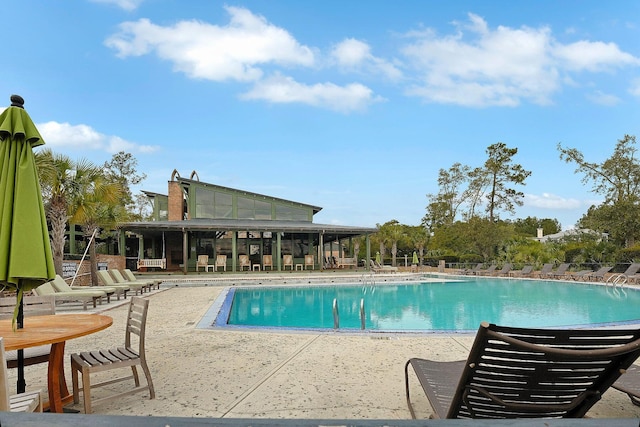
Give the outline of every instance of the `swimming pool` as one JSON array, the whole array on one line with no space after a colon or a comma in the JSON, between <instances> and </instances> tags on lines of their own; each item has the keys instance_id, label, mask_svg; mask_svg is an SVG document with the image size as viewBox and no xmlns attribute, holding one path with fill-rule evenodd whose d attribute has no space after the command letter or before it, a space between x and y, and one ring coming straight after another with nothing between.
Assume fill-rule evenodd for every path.
<instances>
[{"instance_id":1,"label":"swimming pool","mask_svg":"<svg viewBox=\"0 0 640 427\"><path fill-rule=\"evenodd\" d=\"M577 327L589 325L608 325L628 323L640 323L640 294L637 290L592 284L551 281L476 278L472 280L371 285L327 285L292 287L238 287L230 289L215 320L215 326L265 328L334 329L333 306L336 301L340 330L355 330L361 329L361 301L364 305L365 329L371 331L475 331L481 321L519 327Z\"/></svg>"}]
</instances>

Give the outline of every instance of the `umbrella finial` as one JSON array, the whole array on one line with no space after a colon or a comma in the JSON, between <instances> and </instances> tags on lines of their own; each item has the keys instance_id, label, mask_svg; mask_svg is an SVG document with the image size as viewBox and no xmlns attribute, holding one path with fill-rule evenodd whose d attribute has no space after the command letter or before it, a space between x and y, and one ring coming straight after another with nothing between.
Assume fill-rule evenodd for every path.
<instances>
[{"instance_id":1,"label":"umbrella finial","mask_svg":"<svg viewBox=\"0 0 640 427\"><path fill-rule=\"evenodd\" d=\"M10 100L11 102L11 106L19 107L24 109L24 100L21 96L17 95L11 95Z\"/></svg>"}]
</instances>

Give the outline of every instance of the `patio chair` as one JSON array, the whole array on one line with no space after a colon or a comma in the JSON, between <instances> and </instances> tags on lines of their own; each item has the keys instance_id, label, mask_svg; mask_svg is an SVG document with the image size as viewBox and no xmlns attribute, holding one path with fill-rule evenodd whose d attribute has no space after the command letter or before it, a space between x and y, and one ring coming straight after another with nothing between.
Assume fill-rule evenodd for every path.
<instances>
[{"instance_id":1,"label":"patio chair","mask_svg":"<svg viewBox=\"0 0 640 427\"><path fill-rule=\"evenodd\" d=\"M140 297L131 297L127 320L124 347L120 347L87 352L76 353L71 355L71 366L74 403L78 403L80 390L83 394L84 410L86 414L91 414L93 404L106 401L143 391L148 389L151 400L155 398L155 393L145 354L145 332L149 301ZM91 401L91 389L109 384L125 381L133 378L135 384L134 388ZM128 367L132 369L132 375L110 379L99 383L91 384L90 377L92 373ZM137 366L141 367L145 375L147 384L141 386L137 370ZM137 336L138 345L136 349L132 343L132 334ZM79 383L79 374L82 374L82 387Z\"/></svg>"},{"instance_id":2,"label":"patio chair","mask_svg":"<svg viewBox=\"0 0 640 427\"><path fill-rule=\"evenodd\" d=\"M42 412L42 391L31 391L14 395L11 395L8 378L7 359L6 361L4 342L2 337L0 337L0 361L2 374L0 380L0 411L23 412Z\"/></svg>"},{"instance_id":3,"label":"patio chair","mask_svg":"<svg viewBox=\"0 0 640 427\"><path fill-rule=\"evenodd\" d=\"M313 271L315 268L315 263L314 256L312 255L305 255L304 262L304 269L306 270L309 265Z\"/></svg>"},{"instance_id":4,"label":"patio chair","mask_svg":"<svg viewBox=\"0 0 640 427\"><path fill-rule=\"evenodd\" d=\"M287 270L286 269L288 265L292 271L294 268L293 258L292 255L288 254L290 255L283 255L283 270Z\"/></svg>"},{"instance_id":5,"label":"patio chair","mask_svg":"<svg viewBox=\"0 0 640 427\"><path fill-rule=\"evenodd\" d=\"M548 263L544 264L538 275L538 278L543 279L543 278L547 278L549 275L553 270L553 263Z\"/></svg>"},{"instance_id":6,"label":"patio chair","mask_svg":"<svg viewBox=\"0 0 640 427\"><path fill-rule=\"evenodd\" d=\"M270 270L273 270L273 266L272 255L263 255L263 270L267 270L266 269L268 266Z\"/></svg>"},{"instance_id":7,"label":"patio chair","mask_svg":"<svg viewBox=\"0 0 640 427\"><path fill-rule=\"evenodd\" d=\"M251 266L249 256L247 255L239 255L239 271L243 271L245 266L247 268L247 272L251 270Z\"/></svg>"},{"instance_id":8,"label":"patio chair","mask_svg":"<svg viewBox=\"0 0 640 427\"><path fill-rule=\"evenodd\" d=\"M24 317L55 314L55 299L53 295L47 296L23 296L23 309ZM44 345L42 346L27 348L23 350L24 360L24 366L28 366L43 363L48 363L51 345ZM4 297L0 298L0 319L11 319L18 299L14 296L12 297ZM5 351L5 357L7 368L18 368L17 358L18 359L17 350Z\"/></svg>"},{"instance_id":9,"label":"patio chair","mask_svg":"<svg viewBox=\"0 0 640 427\"><path fill-rule=\"evenodd\" d=\"M132 282L145 283L150 290L156 289L160 289L160 285L162 282L162 280L150 278L148 279L138 279L130 269L124 269L119 271L126 281Z\"/></svg>"},{"instance_id":10,"label":"patio chair","mask_svg":"<svg viewBox=\"0 0 640 427\"><path fill-rule=\"evenodd\" d=\"M213 268L215 272L215 266L214 264L210 264L208 263L209 259L209 255L198 255L197 257L196 268L196 272L198 271L199 267L201 267L206 271L204 272L208 272L210 268Z\"/></svg>"},{"instance_id":11,"label":"patio chair","mask_svg":"<svg viewBox=\"0 0 640 427\"><path fill-rule=\"evenodd\" d=\"M116 284L112 277L107 270L98 270L97 273L100 282L102 282L102 286L115 289L115 293L119 301L121 294L125 300L127 295L131 288L128 284Z\"/></svg>"},{"instance_id":12,"label":"patio chair","mask_svg":"<svg viewBox=\"0 0 640 427\"><path fill-rule=\"evenodd\" d=\"M551 271L548 275L549 278L556 279L560 279L565 277L571 264L569 263L561 263L555 271Z\"/></svg>"},{"instance_id":13,"label":"patio chair","mask_svg":"<svg viewBox=\"0 0 640 427\"><path fill-rule=\"evenodd\" d=\"M224 272L226 272L227 259L227 255L221 254L216 255L215 270L216 272L221 266Z\"/></svg>"},{"instance_id":14,"label":"patio chair","mask_svg":"<svg viewBox=\"0 0 640 427\"><path fill-rule=\"evenodd\" d=\"M531 277L533 273L533 266L531 265L526 265L520 270L515 270L509 271L508 275L511 277Z\"/></svg>"},{"instance_id":15,"label":"patio chair","mask_svg":"<svg viewBox=\"0 0 640 427\"><path fill-rule=\"evenodd\" d=\"M437 362L424 359L412 358L405 365L405 394L411 415L415 419L415 412L410 398L409 367L412 367L432 407L432 418L542 418L583 417L602 395L640 355L640 330L600 329L535 329L504 327L483 322L480 326L467 360L454 362Z\"/></svg>"}]
</instances>

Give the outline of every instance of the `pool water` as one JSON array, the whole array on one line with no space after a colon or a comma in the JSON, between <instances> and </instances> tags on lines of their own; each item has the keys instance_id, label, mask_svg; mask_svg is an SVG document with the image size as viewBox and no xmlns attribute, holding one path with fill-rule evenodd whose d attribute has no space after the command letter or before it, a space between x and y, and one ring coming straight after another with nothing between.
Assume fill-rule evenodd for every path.
<instances>
[{"instance_id":1,"label":"pool water","mask_svg":"<svg viewBox=\"0 0 640 427\"><path fill-rule=\"evenodd\" d=\"M573 327L589 325L607 325L633 322L640 320L640 292L630 289L591 284L504 279L488 279L479 278L466 281L386 284L374 285L327 285L296 287L234 288L228 295L232 298L228 312L227 324L240 326L313 329L334 327L333 300L337 300L340 329L361 329L360 304L364 298L365 330L390 331L474 331L482 321L518 327Z\"/></svg>"}]
</instances>

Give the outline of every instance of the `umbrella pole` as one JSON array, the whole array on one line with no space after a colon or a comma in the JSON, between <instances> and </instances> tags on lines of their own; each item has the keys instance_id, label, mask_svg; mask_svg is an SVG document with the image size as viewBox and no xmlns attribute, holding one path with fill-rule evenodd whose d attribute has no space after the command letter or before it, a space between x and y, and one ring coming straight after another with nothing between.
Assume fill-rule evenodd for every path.
<instances>
[{"instance_id":1,"label":"umbrella pole","mask_svg":"<svg viewBox=\"0 0 640 427\"><path fill-rule=\"evenodd\" d=\"M24 393L26 388L26 384L24 372L24 350L20 348L17 352L18 375L17 386L17 394ZM21 330L24 326L23 296L21 279L19 279L19 284L17 293L18 303L17 328Z\"/></svg>"}]
</instances>

